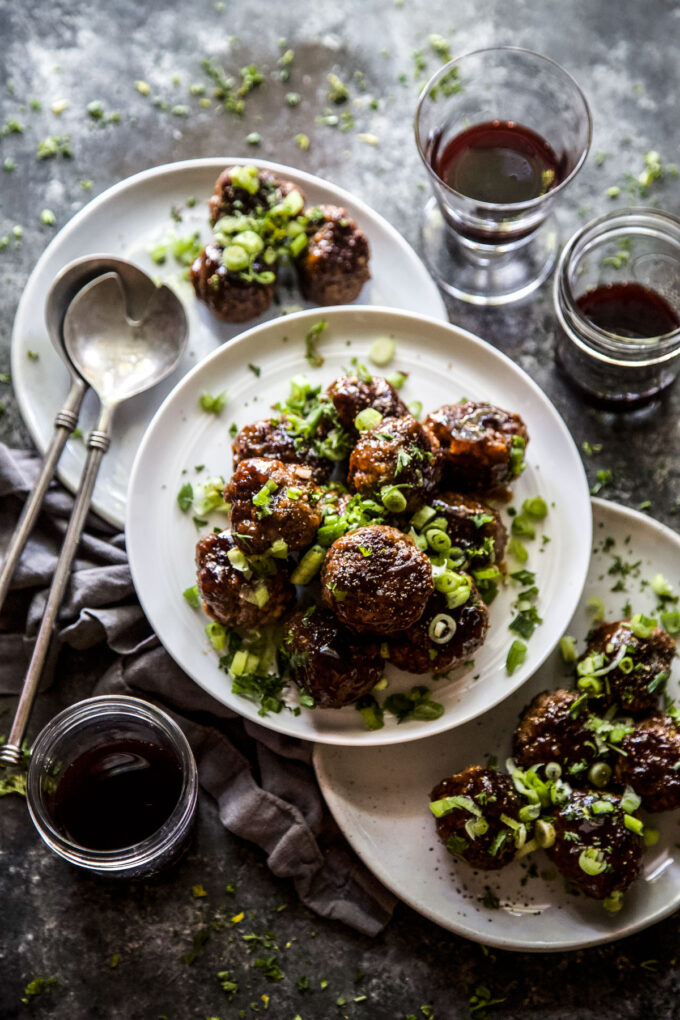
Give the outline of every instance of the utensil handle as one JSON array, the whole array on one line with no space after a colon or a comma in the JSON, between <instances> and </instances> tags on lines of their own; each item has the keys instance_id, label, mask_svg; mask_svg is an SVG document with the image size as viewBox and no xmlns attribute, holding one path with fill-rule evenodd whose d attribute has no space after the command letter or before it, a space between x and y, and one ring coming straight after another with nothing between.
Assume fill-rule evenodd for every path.
<instances>
[{"instance_id":1,"label":"utensil handle","mask_svg":"<svg viewBox=\"0 0 680 1020\"><path fill-rule=\"evenodd\" d=\"M27 540L35 525L46 493L67 440L77 423L84 394L87 388L82 380L74 380L64 405L55 417L53 437L45 454L40 473L25 503L6 551L0 572L0 610L4 603L14 573Z\"/></svg>"},{"instance_id":2,"label":"utensil handle","mask_svg":"<svg viewBox=\"0 0 680 1020\"><path fill-rule=\"evenodd\" d=\"M44 665L61 602L70 576L71 568L90 506L93 491L101 460L110 443L110 435L107 428L109 416L102 413L99 424L104 424L104 428L92 430L88 438L88 455L81 478L72 513L63 542L31 660L27 671L12 725L7 741L0 751L0 764L11 765L18 764L21 754L21 744Z\"/></svg>"}]
</instances>

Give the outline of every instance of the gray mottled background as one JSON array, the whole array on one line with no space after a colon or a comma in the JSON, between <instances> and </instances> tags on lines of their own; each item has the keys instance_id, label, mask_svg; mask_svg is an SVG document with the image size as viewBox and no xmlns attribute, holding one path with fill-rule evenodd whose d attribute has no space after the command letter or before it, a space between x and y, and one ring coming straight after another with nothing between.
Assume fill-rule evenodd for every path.
<instances>
[{"instance_id":1,"label":"gray mottled background","mask_svg":"<svg viewBox=\"0 0 680 1020\"><path fill-rule=\"evenodd\" d=\"M9 370L9 342L14 311L32 266L52 236L89 198L143 167L195 156L255 154L308 170L355 192L388 218L417 247L425 175L412 142L412 118L419 87L440 62L427 43L430 32L444 35L454 53L490 44L527 45L556 59L574 74L591 102L595 124L592 154L558 210L565 237L586 219L625 202L626 174L641 172L644 152L657 148L664 163L679 162L680 6L670 0L614 3L610 0L467 0L393 3L389 0L346 0L345 4L231 0L157 3L116 0L96 5L77 0L13 4L0 0L0 124L14 117L24 129L0 136L0 166L8 157L17 169L0 173L0 237L21 226L23 238L0 251L0 372ZM212 804L203 799L195 848L174 874L144 889L102 885L65 867L38 844L19 797L0 800L0 1013L1 1017L116 1018L147 1020L267 1015L279 1020L343 1017L400 1020L430 1003L438 1020L465 1017L476 985L484 984L503 1002L487 1011L508 1019L680 1017L677 961L680 945L677 917L611 947L550 957L491 952L441 931L402 906L384 934L373 941L316 918L297 903L292 889L269 875L260 853L224 833ZM589 476L610 468L614 481L601 493L632 506L649 499L653 515L673 525L680 494L678 390L651 416L623 417L587 410L555 373L552 354L555 321L548 287L533 302L487 313L450 302L451 318L507 352L542 385L565 417L577 442L602 443L601 453L585 459ZM199 62L211 55L231 73L252 62L265 72L265 83L249 96L243 120L188 94L191 83L207 83ZM87 693L107 662L63 653L60 683L43 697L32 719L32 735L55 710ZM286 978L273 984L252 968L252 957L230 927L212 929L211 920L243 911L250 931L274 930ZM355 128L347 132L314 123L323 112L330 70L351 84ZM0 385L2 437L11 444L29 444L8 385ZM679 181L669 175L651 187L645 202L680 212ZM35 159L39 141L69 134L72 158ZM58 985L27 1007L20 1004L26 982L38 975L58 977ZM281 37L295 53L289 83L276 77ZM93 99L120 113L120 123L94 122L85 110ZM230 969L242 989L232 1003L221 991L216 973ZM179 962L203 928L211 935L192 963ZM427 59L427 75L415 80L414 49ZM302 94L300 106L288 108L283 98L290 89ZM40 224L40 211L53 210L57 228ZM296 980L307 975L317 989L298 992ZM312 143L304 153L293 140L302 131ZM134 89L136 78L150 83L149 98ZM378 146L362 144L358 132L376 134ZM252 130L262 135L257 150L244 141ZM621 184L621 198L612 201L604 190ZM59 117L50 108L62 98L69 104ZM204 884L207 897L192 897L194 883ZM177 104L190 108L187 118L171 114ZM365 75L366 91L360 91L354 72Z\"/></svg>"}]
</instances>

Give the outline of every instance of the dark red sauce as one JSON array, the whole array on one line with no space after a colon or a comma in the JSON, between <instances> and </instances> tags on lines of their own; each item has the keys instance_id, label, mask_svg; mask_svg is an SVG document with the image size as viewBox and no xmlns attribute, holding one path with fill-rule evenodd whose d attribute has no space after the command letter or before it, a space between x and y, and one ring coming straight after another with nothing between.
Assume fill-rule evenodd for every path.
<instances>
[{"instance_id":1,"label":"dark red sauce","mask_svg":"<svg viewBox=\"0 0 680 1020\"><path fill-rule=\"evenodd\" d=\"M171 750L153 743L128 738L115 741L90 749L77 758L67 767L54 795L53 811L56 824L69 839L83 847L98 850L112 850L130 846L142 841L158 830L171 814L178 801L182 785L181 764Z\"/></svg>"},{"instance_id":2,"label":"dark red sauce","mask_svg":"<svg viewBox=\"0 0 680 1020\"><path fill-rule=\"evenodd\" d=\"M566 175L563 163L544 138L529 128L510 121L493 121L472 126L456 136L441 149L436 139L431 150L431 165L442 181L456 191L472 199L497 204L512 204L534 199L557 185Z\"/></svg>"},{"instance_id":3,"label":"dark red sauce","mask_svg":"<svg viewBox=\"0 0 680 1020\"><path fill-rule=\"evenodd\" d=\"M623 282L603 285L586 292L577 299L578 308L585 317L596 326L610 333L626 338L650 338L664 335L680 327L680 318L674 308L658 293L640 284L633 282Z\"/></svg>"}]
</instances>

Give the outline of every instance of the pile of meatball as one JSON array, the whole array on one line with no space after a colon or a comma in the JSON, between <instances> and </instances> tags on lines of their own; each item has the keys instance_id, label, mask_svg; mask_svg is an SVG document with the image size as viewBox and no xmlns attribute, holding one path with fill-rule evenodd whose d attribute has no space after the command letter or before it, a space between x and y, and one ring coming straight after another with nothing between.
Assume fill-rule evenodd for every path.
<instances>
[{"instance_id":1,"label":"pile of meatball","mask_svg":"<svg viewBox=\"0 0 680 1020\"><path fill-rule=\"evenodd\" d=\"M502 563L507 535L498 511L487 504L487 497L506 497L521 469L516 452L529 441L520 416L486 404L469 401L444 406L419 423L389 381L363 374L337 378L324 393L315 392L303 434L294 415L284 410L241 429L233 444L234 472L223 493L230 508L229 529L202 537L196 548L197 582L205 611L226 628L244 636L272 625L281 628L281 647L291 679L306 696L303 704L335 709L357 702L381 681L386 663L416 674L447 672L472 657L487 636L488 612L472 577L473 568ZM455 553L456 572L443 567ZM336 437L330 455L326 437Z\"/></svg>"},{"instance_id":2,"label":"pile of meatball","mask_svg":"<svg viewBox=\"0 0 680 1020\"><path fill-rule=\"evenodd\" d=\"M366 237L343 208L330 205L310 207L292 218L306 236L304 245L290 244L298 234L291 234L282 204L287 196L298 195L300 208L304 208L304 195L298 186L267 171L250 168L256 176L257 190L239 186L241 167L228 167L220 175L209 203L211 226L216 227L226 217L247 218L247 231L262 235L264 243L247 272L226 267L224 245L216 238L209 242L190 268L190 278L197 297L206 304L217 317L227 322L244 322L265 313L274 299L278 272L282 261L292 261L300 290L305 298L317 305L345 304L355 300L369 276L369 246ZM275 241L271 244L271 228L279 226Z\"/></svg>"},{"instance_id":3,"label":"pile of meatball","mask_svg":"<svg viewBox=\"0 0 680 1020\"><path fill-rule=\"evenodd\" d=\"M641 626L635 618L599 625L589 636L586 650L577 662L577 688L540 692L522 713L514 735L510 774L474 765L442 781L432 790L431 799L439 836L453 855L480 870L500 869L531 848L542 847L566 879L586 895L602 901L612 912L620 909L623 894L639 874L644 847L655 842L657 830L646 828L636 812L641 807L652 813L680 808L680 731L674 709L662 710L661 699L675 653L675 641L658 626Z\"/></svg>"}]
</instances>

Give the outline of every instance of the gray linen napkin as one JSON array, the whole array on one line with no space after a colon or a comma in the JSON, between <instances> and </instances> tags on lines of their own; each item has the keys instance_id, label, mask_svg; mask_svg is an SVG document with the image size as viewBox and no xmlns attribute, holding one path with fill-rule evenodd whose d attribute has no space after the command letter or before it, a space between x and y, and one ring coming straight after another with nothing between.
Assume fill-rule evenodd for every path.
<instances>
[{"instance_id":1,"label":"gray linen napkin","mask_svg":"<svg viewBox=\"0 0 680 1020\"><path fill-rule=\"evenodd\" d=\"M229 831L260 846L268 855L268 865L275 875L292 879L302 901L320 915L341 921L366 934L376 935L390 918L396 900L356 858L332 820L324 804L311 765L311 745L252 724L214 700L185 675L157 641L136 599L125 552L124 537L91 513L87 523L59 619L59 640L83 651L103 641L120 656L95 686L94 693L126 693L157 703L173 715L185 732L196 757L201 787L216 799L222 822ZM0 695L19 692L72 504L71 496L59 485L50 487L39 523L26 547L0 622ZM0 445L0 553L4 550L19 512L39 467L38 455ZM52 682L54 661L46 666L43 688Z\"/></svg>"}]
</instances>

